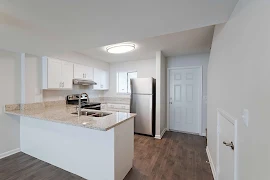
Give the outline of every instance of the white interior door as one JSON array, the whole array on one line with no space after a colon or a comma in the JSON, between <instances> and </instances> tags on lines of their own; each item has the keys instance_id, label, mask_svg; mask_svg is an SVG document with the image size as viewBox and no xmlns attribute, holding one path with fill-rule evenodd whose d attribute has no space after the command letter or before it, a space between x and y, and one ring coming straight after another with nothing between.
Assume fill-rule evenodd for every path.
<instances>
[{"instance_id":1,"label":"white interior door","mask_svg":"<svg viewBox=\"0 0 270 180\"><path fill-rule=\"evenodd\" d=\"M169 103L170 129L183 132L195 133L197 134L201 132L200 128L201 124L201 92L201 88L202 78L201 80L202 75L201 68L182 68L180 69L174 69L169 71L169 98L170 96Z\"/></svg>"},{"instance_id":2,"label":"white interior door","mask_svg":"<svg viewBox=\"0 0 270 180\"><path fill-rule=\"evenodd\" d=\"M218 145L218 155L219 153L218 164L219 164L217 169L218 173L218 180L234 180L234 176L235 166L234 168L235 160L235 155L234 157L235 149L235 144L234 139L235 141L235 135L234 124L233 124L225 118L224 117L220 115L219 118Z\"/></svg>"}]
</instances>

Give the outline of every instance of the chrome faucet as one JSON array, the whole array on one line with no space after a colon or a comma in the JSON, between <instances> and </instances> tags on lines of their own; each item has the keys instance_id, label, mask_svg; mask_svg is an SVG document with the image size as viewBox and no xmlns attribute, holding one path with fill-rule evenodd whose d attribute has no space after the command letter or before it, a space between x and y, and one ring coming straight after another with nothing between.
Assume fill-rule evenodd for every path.
<instances>
[{"instance_id":1,"label":"chrome faucet","mask_svg":"<svg viewBox=\"0 0 270 180\"><path fill-rule=\"evenodd\" d=\"M82 95L86 95L87 97L87 103L89 103L89 97L87 93L81 93L79 97L79 104L77 109L78 113L78 116L81 116L82 112L81 111L81 99Z\"/></svg>"}]
</instances>

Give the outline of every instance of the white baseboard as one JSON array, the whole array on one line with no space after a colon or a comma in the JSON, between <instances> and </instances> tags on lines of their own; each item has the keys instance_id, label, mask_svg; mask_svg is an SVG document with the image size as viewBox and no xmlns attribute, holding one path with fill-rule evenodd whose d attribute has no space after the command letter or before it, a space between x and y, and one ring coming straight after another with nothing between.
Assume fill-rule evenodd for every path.
<instances>
[{"instance_id":1,"label":"white baseboard","mask_svg":"<svg viewBox=\"0 0 270 180\"><path fill-rule=\"evenodd\" d=\"M20 148L16 148L18 149L14 149L7 152L5 152L1 154L0 155L0 159L2 159L6 157L10 156L19 152L20 152Z\"/></svg>"},{"instance_id":2,"label":"white baseboard","mask_svg":"<svg viewBox=\"0 0 270 180\"><path fill-rule=\"evenodd\" d=\"M161 135L155 135L155 138L158 139L162 139L163 136L167 130L167 128L165 128L161 133Z\"/></svg>"},{"instance_id":3,"label":"white baseboard","mask_svg":"<svg viewBox=\"0 0 270 180\"><path fill-rule=\"evenodd\" d=\"M217 173L216 175L216 170L211 156L208 146L206 147L206 151L209 161L210 165L214 179L214 180L218 179L216 177Z\"/></svg>"}]
</instances>

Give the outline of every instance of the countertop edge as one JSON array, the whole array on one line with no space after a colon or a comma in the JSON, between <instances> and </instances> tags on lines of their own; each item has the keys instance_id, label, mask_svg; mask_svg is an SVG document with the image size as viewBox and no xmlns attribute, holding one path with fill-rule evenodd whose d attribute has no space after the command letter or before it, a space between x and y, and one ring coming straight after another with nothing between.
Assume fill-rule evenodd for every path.
<instances>
[{"instance_id":1,"label":"countertop edge","mask_svg":"<svg viewBox=\"0 0 270 180\"><path fill-rule=\"evenodd\" d=\"M114 125L107 128L106 127L106 131L111 129L129 120L137 116L135 115L130 116L132 117L127 118L127 119L115 124Z\"/></svg>"},{"instance_id":2,"label":"countertop edge","mask_svg":"<svg viewBox=\"0 0 270 180\"><path fill-rule=\"evenodd\" d=\"M7 114L26 117L37 119L38 119L46 121L54 122L56 123L69 125L74 126L90 129L102 131L107 131L117 126L118 125L119 125L135 117L137 115L132 115L132 116L124 120L113 125L106 128L90 127L85 126L83 125L70 123L66 123L62 121L59 121L51 119L38 118L30 115L20 114L8 111L5 111L5 114Z\"/></svg>"}]
</instances>

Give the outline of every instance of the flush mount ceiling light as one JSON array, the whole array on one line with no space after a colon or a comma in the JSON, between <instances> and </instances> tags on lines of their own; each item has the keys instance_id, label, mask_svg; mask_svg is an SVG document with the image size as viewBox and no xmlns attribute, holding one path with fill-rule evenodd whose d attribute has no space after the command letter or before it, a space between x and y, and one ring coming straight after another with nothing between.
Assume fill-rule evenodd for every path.
<instances>
[{"instance_id":1,"label":"flush mount ceiling light","mask_svg":"<svg viewBox=\"0 0 270 180\"><path fill-rule=\"evenodd\" d=\"M129 43L120 43L122 44L117 44L106 47L107 52L115 54L119 54L129 52L135 49L135 44Z\"/></svg>"}]
</instances>

